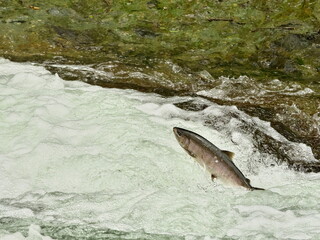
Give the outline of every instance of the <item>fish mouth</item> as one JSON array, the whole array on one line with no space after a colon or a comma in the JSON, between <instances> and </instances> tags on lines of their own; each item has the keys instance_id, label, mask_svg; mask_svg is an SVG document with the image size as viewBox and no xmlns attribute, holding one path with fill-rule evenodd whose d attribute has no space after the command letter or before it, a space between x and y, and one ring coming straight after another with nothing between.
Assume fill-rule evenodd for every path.
<instances>
[{"instance_id":1,"label":"fish mouth","mask_svg":"<svg viewBox=\"0 0 320 240\"><path fill-rule=\"evenodd\" d=\"M182 135L182 129L177 127L174 127L173 130L174 134L179 137L183 136Z\"/></svg>"}]
</instances>

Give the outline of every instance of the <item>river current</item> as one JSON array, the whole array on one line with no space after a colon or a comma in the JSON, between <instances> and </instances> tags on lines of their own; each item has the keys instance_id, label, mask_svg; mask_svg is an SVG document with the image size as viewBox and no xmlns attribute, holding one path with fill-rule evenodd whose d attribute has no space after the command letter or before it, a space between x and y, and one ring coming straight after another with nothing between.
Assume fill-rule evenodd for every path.
<instances>
[{"instance_id":1,"label":"river current","mask_svg":"<svg viewBox=\"0 0 320 240\"><path fill-rule=\"evenodd\" d=\"M291 170L284 164L278 166L276 156L258 152L253 143L252 130L243 128L239 118L285 144L293 146L294 155L298 155L309 161L314 159L310 148L306 145L290 142L270 127L269 123L247 115L233 106L223 106L211 103L200 97L167 97L130 90L108 89L90 85L79 81L65 81L57 75L53 75L42 67L28 63L20 64L0 58L0 239L179 239L320 239L320 175L313 173L306 174ZM267 191L253 191L225 186L218 181L212 182L209 175L179 146L171 130L175 125L201 134L220 148L235 152L234 162L255 187L264 187ZM184 110L178 106L186 102L200 106L204 104L209 107L195 111ZM214 119L219 128L214 128L206 123L208 119Z\"/></svg>"}]
</instances>

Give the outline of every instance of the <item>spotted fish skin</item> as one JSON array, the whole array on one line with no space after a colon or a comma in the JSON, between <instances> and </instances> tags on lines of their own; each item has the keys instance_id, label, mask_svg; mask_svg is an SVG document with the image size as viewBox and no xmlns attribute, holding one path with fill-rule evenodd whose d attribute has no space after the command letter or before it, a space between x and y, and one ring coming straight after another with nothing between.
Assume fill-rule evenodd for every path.
<instances>
[{"instance_id":1,"label":"spotted fish skin","mask_svg":"<svg viewBox=\"0 0 320 240\"><path fill-rule=\"evenodd\" d=\"M198 134L188 130L182 128L174 127L173 130L175 136L177 140L183 149L185 149L188 154L196 159L196 160L201 166L205 167L207 171L211 174L212 179L218 178L225 183L230 185L239 186L243 187L249 190L265 190L263 189L254 187L250 185L250 180L244 176L242 172L235 165L232 160L233 152L225 151L220 149L203 137Z\"/></svg>"}]
</instances>

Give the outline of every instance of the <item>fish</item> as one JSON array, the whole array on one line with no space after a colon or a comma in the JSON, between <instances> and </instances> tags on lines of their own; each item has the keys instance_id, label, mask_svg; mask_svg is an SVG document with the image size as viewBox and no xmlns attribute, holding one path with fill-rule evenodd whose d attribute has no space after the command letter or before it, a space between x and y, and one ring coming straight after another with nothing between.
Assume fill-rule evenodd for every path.
<instances>
[{"instance_id":1,"label":"fish","mask_svg":"<svg viewBox=\"0 0 320 240\"><path fill-rule=\"evenodd\" d=\"M230 185L243 187L251 191L254 190L264 190L263 188L259 188L251 186L249 179L245 177L241 171L237 167L232 160L234 153L229 151L219 149L219 148L209 141L203 137L196 133L179 127L174 127L173 131L176 138L181 147L211 174L211 180L218 179L227 184Z\"/></svg>"}]
</instances>

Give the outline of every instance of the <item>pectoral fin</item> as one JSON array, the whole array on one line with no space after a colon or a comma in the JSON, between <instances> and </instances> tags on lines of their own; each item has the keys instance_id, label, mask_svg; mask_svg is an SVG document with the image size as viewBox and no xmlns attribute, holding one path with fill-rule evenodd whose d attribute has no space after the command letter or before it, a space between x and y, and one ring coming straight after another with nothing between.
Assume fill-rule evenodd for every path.
<instances>
[{"instance_id":1,"label":"pectoral fin","mask_svg":"<svg viewBox=\"0 0 320 240\"><path fill-rule=\"evenodd\" d=\"M232 161L233 156L234 158L234 153L226 150L222 150L223 153L226 154Z\"/></svg>"},{"instance_id":2,"label":"pectoral fin","mask_svg":"<svg viewBox=\"0 0 320 240\"><path fill-rule=\"evenodd\" d=\"M196 157L195 154L194 154L190 151L185 149L186 152L187 150L187 152L190 156L195 158Z\"/></svg>"}]
</instances>

